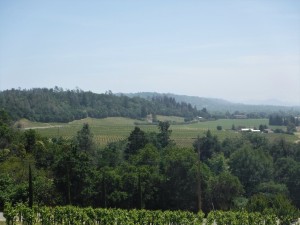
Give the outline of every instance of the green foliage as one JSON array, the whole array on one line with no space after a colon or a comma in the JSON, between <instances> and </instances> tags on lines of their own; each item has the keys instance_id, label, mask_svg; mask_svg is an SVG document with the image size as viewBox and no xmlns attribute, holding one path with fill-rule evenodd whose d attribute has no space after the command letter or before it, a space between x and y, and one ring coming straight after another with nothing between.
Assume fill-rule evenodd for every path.
<instances>
[{"instance_id":1,"label":"green foliage","mask_svg":"<svg viewBox=\"0 0 300 225\"><path fill-rule=\"evenodd\" d=\"M249 141L254 149L259 149L259 148L263 149L267 147L268 145L268 141L263 134L259 133L260 134L255 133L247 132L243 134L243 137L248 141Z\"/></svg>"},{"instance_id":2,"label":"green foliage","mask_svg":"<svg viewBox=\"0 0 300 225\"><path fill-rule=\"evenodd\" d=\"M290 124L292 124L294 126L299 126L300 122L298 118L299 117L290 116L292 115L286 116L277 114L273 114L269 116L269 124L272 125L279 125L279 126L283 125L288 126Z\"/></svg>"},{"instance_id":3,"label":"green foliage","mask_svg":"<svg viewBox=\"0 0 300 225\"><path fill-rule=\"evenodd\" d=\"M13 193L14 193L14 183L12 178L7 174L2 174L0 177L0 200L1 206L0 204L0 209L2 212L4 205L4 203L7 202L11 201Z\"/></svg>"},{"instance_id":4,"label":"green foliage","mask_svg":"<svg viewBox=\"0 0 300 225\"><path fill-rule=\"evenodd\" d=\"M167 148L164 153L163 166L164 171L163 174L165 175L164 194L163 198L167 205L162 207L166 207L169 209L187 209L191 210L195 208L196 204L197 197L196 192L196 181L197 173L195 169L194 169L198 162L197 158L197 154L191 149L187 148Z\"/></svg>"},{"instance_id":5,"label":"green foliage","mask_svg":"<svg viewBox=\"0 0 300 225\"><path fill-rule=\"evenodd\" d=\"M217 137L212 135L210 130L208 130L205 135L205 136L199 139L195 140L194 144L193 144L195 151L199 152L198 151L198 147L200 147L200 153L201 151L200 158L202 161L206 161L207 159L211 158L213 154L219 152L220 150L220 144ZM200 145L200 146L197 145L201 144Z\"/></svg>"},{"instance_id":6,"label":"green foliage","mask_svg":"<svg viewBox=\"0 0 300 225\"><path fill-rule=\"evenodd\" d=\"M88 117L96 118L117 117L119 116L133 118L144 118L148 114L171 115L185 117L195 117L202 114L200 111L185 102L177 103L174 98L164 96L147 99L148 100L138 97L130 98L124 95L120 96L115 95L110 92L103 94L98 94L90 92L85 92L81 90L64 90L61 88L55 87L54 89L38 88L27 90L17 90L13 89L0 92L0 108L5 108L11 115L15 119L26 118L33 121L48 122L67 122Z\"/></svg>"},{"instance_id":7,"label":"green foliage","mask_svg":"<svg viewBox=\"0 0 300 225\"><path fill-rule=\"evenodd\" d=\"M81 129L81 130L78 131L77 134L75 141L75 142L78 146L78 149L87 153L92 154L93 152L94 143L93 142L93 136L92 134L88 123L85 123Z\"/></svg>"},{"instance_id":8,"label":"green foliage","mask_svg":"<svg viewBox=\"0 0 300 225\"><path fill-rule=\"evenodd\" d=\"M29 203L28 201L29 208L32 208L33 204L33 183L32 185L33 181L31 180L33 180L31 167L29 163L28 180L28 191Z\"/></svg>"},{"instance_id":9,"label":"green foliage","mask_svg":"<svg viewBox=\"0 0 300 225\"><path fill-rule=\"evenodd\" d=\"M287 197L283 195L269 196L261 194L257 194L259 195L253 195L250 199L247 205L247 210L251 212L260 212L266 214L273 213L280 220L280 224L284 225L288 225L299 217L299 211L293 206L291 202Z\"/></svg>"},{"instance_id":10,"label":"green foliage","mask_svg":"<svg viewBox=\"0 0 300 225\"><path fill-rule=\"evenodd\" d=\"M299 193L300 187L300 163L289 157L285 158L285 157L278 159L275 164L275 177L278 182L281 183L285 184L287 186L290 193L291 198L296 206L300 208L300 191Z\"/></svg>"},{"instance_id":11,"label":"green foliage","mask_svg":"<svg viewBox=\"0 0 300 225\"><path fill-rule=\"evenodd\" d=\"M17 209L13 207L11 203L7 202L6 202L4 206L4 210L3 214L6 219L6 224L8 225L12 225L16 224L17 217L18 213Z\"/></svg>"},{"instance_id":12,"label":"green foliage","mask_svg":"<svg viewBox=\"0 0 300 225\"><path fill-rule=\"evenodd\" d=\"M273 225L277 223L277 219L275 215L273 214L263 214L265 215L256 212L252 213L249 213L245 211L236 211L238 212L230 211L211 211L208 215L206 225L210 225L214 224L214 222L219 225L225 225L229 224L234 225L249 225L247 224L256 225Z\"/></svg>"},{"instance_id":13,"label":"green foliage","mask_svg":"<svg viewBox=\"0 0 300 225\"><path fill-rule=\"evenodd\" d=\"M274 213L280 220L280 224L284 225L288 225L299 217L300 215L299 211L293 206L291 202L286 196L280 195L276 195L272 202L272 209Z\"/></svg>"},{"instance_id":14,"label":"green foliage","mask_svg":"<svg viewBox=\"0 0 300 225\"><path fill-rule=\"evenodd\" d=\"M12 121L10 117L6 111L0 110L0 150L8 147L10 142L12 141L14 134L14 133L10 128ZM0 162L1 160L1 155L0 157Z\"/></svg>"},{"instance_id":15,"label":"green foliage","mask_svg":"<svg viewBox=\"0 0 300 225\"><path fill-rule=\"evenodd\" d=\"M134 166L131 171L126 172L127 174L131 174L135 181L133 184L130 180L126 179L128 175L126 176L125 174L122 176L125 183L130 184L135 190L136 195L132 196L136 199L132 199L133 202L137 200L139 208L156 208L159 204L158 200L159 196L158 197L159 192L160 184L163 179L159 169L161 159L160 158L160 154L157 148L150 144L148 144L135 155L130 158L130 163Z\"/></svg>"},{"instance_id":16,"label":"green foliage","mask_svg":"<svg viewBox=\"0 0 300 225\"><path fill-rule=\"evenodd\" d=\"M285 157L283 158L290 157L292 158L295 157L293 146L292 144L288 142L283 138L278 138L280 139L275 140L271 145L270 153L272 156L275 162L279 159Z\"/></svg>"},{"instance_id":17,"label":"green foliage","mask_svg":"<svg viewBox=\"0 0 300 225\"><path fill-rule=\"evenodd\" d=\"M170 137L172 132L173 131L169 129L170 127L170 123L167 121L159 121L158 127L160 132L158 135L158 140L161 148L163 148L167 146L171 143Z\"/></svg>"},{"instance_id":18,"label":"green foliage","mask_svg":"<svg viewBox=\"0 0 300 225\"><path fill-rule=\"evenodd\" d=\"M125 155L125 159L129 159L130 156L134 155L142 148L147 144L147 140L145 134L146 133L139 128L140 127L135 127L133 131L130 134L128 138L128 143L124 153Z\"/></svg>"},{"instance_id":19,"label":"green foliage","mask_svg":"<svg viewBox=\"0 0 300 225\"><path fill-rule=\"evenodd\" d=\"M25 139L25 148L27 153L32 153L34 151L35 143L36 145L37 134L35 130L31 129L27 130L23 133L23 135Z\"/></svg>"},{"instance_id":20,"label":"green foliage","mask_svg":"<svg viewBox=\"0 0 300 225\"><path fill-rule=\"evenodd\" d=\"M76 225L85 224L101 224L105 225L118 224L125 224L129 225L140 224L152 224L163 225L176 224L195 225L202 224L204 220L204 213L200 212L196 214L184 211L167 211L131 210L114 209L98 208L82 208L70 206L50 208L46 207L33 207L33 209L29 208L22 204L13 207L9 204L6 205L4 214L7 220L7 224L16 224L17 221L27 224L41 224L45 225L72 224ZM245 211L233 212L213 211L208 214L206 224L211 225L214 221L219 225L224 225L228 224L237 225L245 225L249 224L254 225L272 225L276 224L277 218L272 214L248 213Z\"/></svg>"},{"instance_id":21,"label":"green foliage","mask_svg":"<svg viewBox=\"0 0 300 225\"><path fill-rule=\"evenodd\" d=\"M127 142L126 140L124 141L112 142L106 145L108 146L105 147L100 149L96 152L96 156L98 163L99 166L102 167L108 166L109 167L115 167L120 164L123 160L123 154L127 146Z\"/></svg>"},{"instance_id":22,"label":"green foliage","mask_svg":"<svg viewBox=\"0 0 300 225\"><path fill-rule=\"evenodd\" d=\"M289 122L286 127L288 135L289 134L295 134L293 133L297 131L296 126L294 123Z\"/></svg>"},{"instance_id":23,"label":"green foliage","mask_svg":"<svg viewBox=\"0 0 300 225\"><path fill-rule=\"evenodd\" d=\"M260 124L259 126L259 130L262 132L264 132L265 129L268 129L268 126L266 125Z\"/></svg>"},{"instance_id":24,"label":"green foliage","mask_svg":"<svg viewBox=\"0 0 300 225\"><path fill-rule=\"evenodd\" d=\"M57 204L60 203L58 194L52 177L44 172L45 171L40 171L36 170L35 172L35 176L33 182L33 186L34 202L39 205L43 205L52 206Z\"/></svg>"},{"instance_id":25,"label":"green foliage","mask_svg":"<svg viewBox=\"0 0 300 225\"><path fill-rule=\"evenodd\" d=\"M235 152L231 155L229 163L231 171L235 176L237 176L245 188L246 193L247 197L252 195L257 185L262 182L267 182L271 180L273 173L274 168L271 156L263 151L258 149L256 150L252 149L247 146Z\"/></svg>"},{"instance_id":26,"label":"green foliage","mask_svg":"<svg viewBox=\"0 0 300 225\"><path fill-rule=\"evenodd\" d=\"M287 186L285 184L275 183L273 182L275 181L271 181L269 182L264 182L259 184L256 188L255 192L265 194L263 195L274 196L280 194L282 195L289 196L289 192Z\"/></svg>"},{"instance_id":27,"label":"green foliage","mask_svg":"<svg viewBox=\"0 0 300 225\"><path fill-rule=\"evenodd\" d=\"M12 125L12 120L10 116L7 111L1 110L0 111L0 124L1 126L5 124L5 125L9 126Z\"/></svg>"},{"instance_id":28,"label":"green foliage","mask_svg":"<svg viewBox=\"0 0 300 225\"><path fill-rule=\"evenodd\" d=\"M223 153L217 153L219 154L214 154L211 158L207 160L207 164L212 172L213 172L217 175L223 172L228 171L229 167L228 163L228 159L226 159Z\"/></svg>"},{"instance_id":29,"label":"green foliage","mask_svg":"<svg viewBox=\"0 0 300 225\"><path fill-rule=\"evenodd\" d=\"M93 185L93 178L94 172L93 161L90 155L77 149L76 146L69 145L65 143L66 144L61 145L57 151L55 157L55 162L53 165L53 172L55 176L54 183L64 198L64 203L69 204L74 201L81 204L89 204L92 199L92 193L90 189Z\"/></svg>"},{"instance_id":30,"label":"green foliage","mask_svg":"<svg viewBox=\"0 0 300 225\"><path fill-rule=\"evenodd\" d=\"M237 197L240 197L243 193L244 191L242 186L238 178L232 175L228 172L223 172L218 175L214 177L211 178L208 183L208 195L209 195L212 202L212 203L216 209L224 210L228 210L232 208L234 204L233 200Z\"/></svg>"},{"instance_id":31,"label":"green foliage","mask_svg":"<svg viewBox=\"0 0 300 225\"><path fill-rule=\"evenodd\" d=\"M27 156L24 160L14 156L12 156L0 164L0 180L3 185L1 188L2 194L0 191L0 208L2 208L5 202L8 201L13 203L20 202L26 202L28 199L28 162L32 159Z\"/></svg>"}]
</instances>

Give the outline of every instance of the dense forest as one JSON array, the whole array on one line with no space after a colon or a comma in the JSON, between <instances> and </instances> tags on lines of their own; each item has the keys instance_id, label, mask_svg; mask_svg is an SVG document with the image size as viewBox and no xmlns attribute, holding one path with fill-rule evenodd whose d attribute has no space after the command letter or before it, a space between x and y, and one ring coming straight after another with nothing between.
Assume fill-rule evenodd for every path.
<instances>
[{"instance_id":1,"label":"dense forest","mask_svg":"<svg viewBox=\"0 0 300 225\"><path fill-rule=\"evenodd\" d=\"M300 143L290 143L281 138L270 143L262 134L246 133L240 138L227 139L221 141L208 130L203 137L195 137L194 145L189 148L183 148L176 146L170 137L172 131L168 122L158 122L157 131L149 133L135 127L126 140L109 144L105 147L101 148L95 145L89 124L85 124L72 139L52 138L41 137L35 130L29 130L21 131L13 128L13 122L8 113L0 110L0 211L6 202L16 203L21 202L43 206L68 205L131 209L135 208L150 209L161 209L198 211L200 209L206 212L213 210L243 209L252 212L272 212L278 215L289 215L293 218L299 216L300 198Z\"/></svg>"},{"instance_id":2,"label":"dense forest","mask_svg":"<svg viewBox=\"0 0 300 225\"><path fill-rule=\"evenodd\" d=\"M109 91L104 94L97 94L90 92L85 92L79 89L73 90L64 90L61 88L55 87L54 89L38 88L27 90L13 89L0 92L0 109L5 109L10 114L13 119L25 118L33 121L46 122L67 122L88 117L96 118L115 117L127 117L137 119L145 118L149 114L158 115L171 115L184 117L189 120L197 116L205 117L206 118L210 116L206 110L198 110L190 104L183 102L176 102L174 98L164 96L147 99L136 97L131 98L126 96L118 96Z\"/></svg>"}]
</instances>

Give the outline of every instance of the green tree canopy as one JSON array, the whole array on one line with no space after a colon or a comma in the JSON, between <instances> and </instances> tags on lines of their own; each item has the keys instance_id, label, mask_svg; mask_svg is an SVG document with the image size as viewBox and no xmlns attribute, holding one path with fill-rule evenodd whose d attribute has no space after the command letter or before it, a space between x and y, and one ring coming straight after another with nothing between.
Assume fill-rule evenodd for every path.
<instances>
[{"instance_id":1,"label":"green tree canopy","mask_svg":"<svg viewBox=\"0 0 300 225\"><path fill-rule=\"evenodd\" d=\"M196 178L198 174L197 173L195 167L198 161L196 153L192 149L186 148L181 148L175 147L173 148L167 148L164 153L163 166L163 171L165 178L164 189L163 193L164 204L168 203L168 208L173 209L191 209L196 208L197 204L197 195L196 188L197 182Z\"/></svg>"},{"instance_id":2,"label":"green tree canopy","mask_svg":"<svg viewBox=\"0 0 300 225\"><path fill-rule=\"evenodd\" d=\"M146 137L145 132L140 129L139 127L135 127L133 131L130 134L128 138L128 143L124 153L125 155L125 159L129 159L130 156L134 155L142 148L147 144L147 140Z\"/></svg>"},{"instance_id":3,"label":"green tree canopy","mask_svg":"<svg viewBox=\"0 0 300 225\"><path fill-rule=\"evenodd\" d=\"M237 176L243 185L245 189L247 196L249 196L253 193L256 186L262 182L267 182L271 180L273 175L274 168L272 159L270 155L261 150L257 149L258 150L252 149L248 146L247 146L235 152L231 155L229 163L231 171L233 175Z\"/></svg>"},{"instance_id":4,"label":"green tree canopy","mask_svg":"<svg viewBox=\"0 0 300 225\"><path fill-rule=\"evenodd\" d=\"M208 130L205 135L205 136L199 139L195 140L194 144L193 144L195 151L199 152L198 151L198 147L200 147L200 153L201 151L200 157L201 161L205 161L210 158L212 157L213 153L215 153L220 152L221 148L220 143L218 140L217 136L214 136L212 135L210 130ZM201 146L198 146L199 145Z\"/></svg>"},{"instance_id":5,"label":"green tree canopy","mask_svg":"<svg viewBox=\"0 0 300 225\"><path fill-rule=\"evenodd\" d=\"M79 150L89 154L93 153L94 148L93 135L91 132L90 127L88 123L84 123L82 129L77 132L77 136L76 137L75 142L78 146L78 148Z\"/></svg>"},{"instance_id":6,"label":"green tree canopy","mask_svg":"<svg viewBox=\"0 0 300 225\"><path fill-rule=\"evenodd\" d=\"M167 121L159 121L158 127L160 132L159 131L158 138L159 142L161 147L163 148L169 145L171 142L170 135L171 137L172 130L168 129L170 128L170 123Z\"/></svg>"},{"instance_id":7,"label":"green tree canopy","mask_svg":"<svg viewBox=\"0 0 300 225\"><path fill-rule=\"evenodd\" d=\"M209 180L208 185L208 193L212 202L213 206L214 204L215 209L224 210L228 210L232 208L234 203L233 201L235 197L240 197L243 193L244 192L243 187L237 177L231 174L227 171L228 172L223 172L216 176L214 176Z\"/></svg>"}]
</instances>

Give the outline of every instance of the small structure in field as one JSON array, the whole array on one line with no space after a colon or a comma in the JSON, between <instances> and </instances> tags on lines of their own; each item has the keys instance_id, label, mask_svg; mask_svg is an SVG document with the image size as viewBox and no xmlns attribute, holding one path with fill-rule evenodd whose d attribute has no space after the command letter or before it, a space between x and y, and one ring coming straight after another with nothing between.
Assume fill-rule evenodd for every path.
<instances>
[{"instance_id":1,"label":"small structure in field","mask_svg":"<svg viewBox=\"0 0 300 225\"><path fill-rule=\"evenodd\" d=\"M242 127L241 132L257 132L257 133L262 131L256 129L250 128L243 128Z\"/></svg>"},{"instance_id":2,"label":"small structure in field","mask_svg":"<svg viewBox=\"0 0 300 225\"><path fill-rule=\"evenodd\" d=\"M234 114L234 119L247 119L248 118L247 115L243 114L236 114L235 116Z\"/></svg>"},{"instance_id":3,"label":"small structure in field","mask_svg":"<svg viewBox=\"0 0 300 225\"><path fill-rule=\"evenodd\" d=\"M153 118L152 114L148 114L150 115L147 115L146 119L148 123L153 123Z\"/></svg>"}]
</instances>

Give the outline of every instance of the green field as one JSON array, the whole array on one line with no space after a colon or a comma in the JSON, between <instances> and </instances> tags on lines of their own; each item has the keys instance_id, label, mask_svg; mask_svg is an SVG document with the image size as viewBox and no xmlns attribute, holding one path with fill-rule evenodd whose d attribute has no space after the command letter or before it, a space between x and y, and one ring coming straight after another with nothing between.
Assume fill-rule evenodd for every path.
<instances>
[{"instance_id":1,"label":"green field","mask_svg":"<svg viewBox=\"0 0 300 225\"><path fill-rule=\"evenodd\" d=\"M127 138L135 126L139 126L143 130L147 132L158 132L157 125L152 124L148 124L144 121L129 119L130 118L113 117L100 119L87 118L66 123L42 123L32 122L24 119L16 123L21 124L22 130L27 129L36 129L42 136L53 137L61 136L68 139L72 138L84 123L88 123L94 136L95 141L98 145L103 146L110 142L116 141ZM171 122L170 128L172 132L171 138L180 146L191 146L194 140L198 135L203 136L208 129L221 140L223 140L228 137L238 137L242 134L231 130L232 125L239 128L239 126L253 128L258 128L260 124L268 124L268 119L223 119L212 121L199 122L188 124L183 124L183 118L175 117L158 116L158 120L167 120ZM269 139L275 139L283 136L289 141L295 142L300 137L296 135L276 134L260 134L265 136ZM223 130L219 131L216 129L218 125L222 126Z\"/></svg>"}]
</instances>

